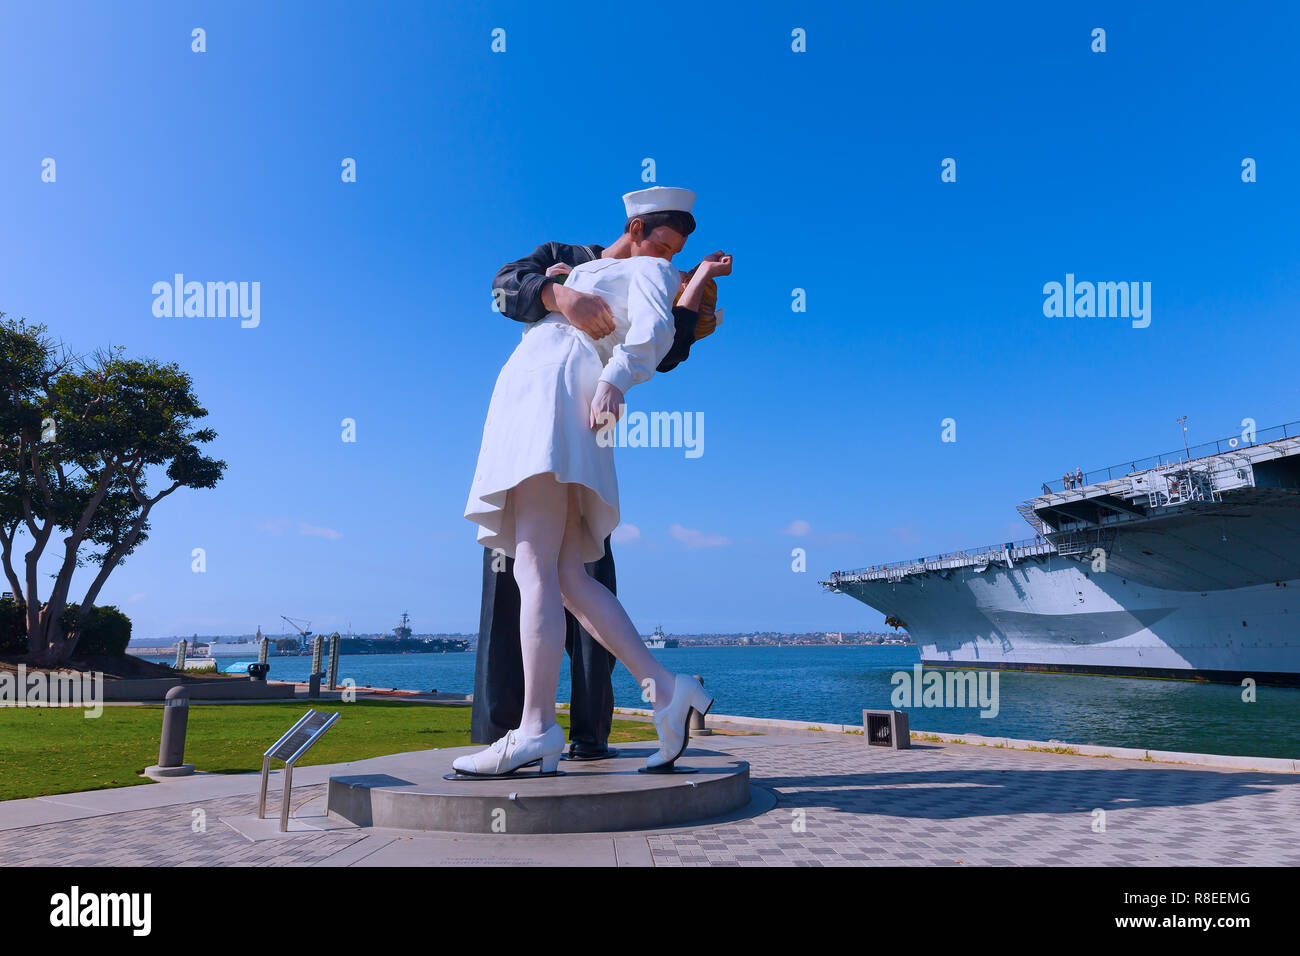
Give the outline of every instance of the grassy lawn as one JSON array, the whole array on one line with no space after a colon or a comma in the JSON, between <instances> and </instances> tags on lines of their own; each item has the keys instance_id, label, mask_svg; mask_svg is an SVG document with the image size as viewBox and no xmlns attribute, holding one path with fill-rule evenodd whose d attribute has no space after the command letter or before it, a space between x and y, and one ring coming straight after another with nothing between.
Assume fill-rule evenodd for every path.
<instances>
[{"instance_id":1,"label":"grassy lawn","mask_svg":"<svg viewBox=\"0 0 1300 956\"><path fill-rule=\"evenodd\" d=\"M88 720L80 708L0 708L0 800L152 783L137 774L157 762L162 715L161 705L107 706L100 717ZM314 703L315 709L342 713L338 721L296 766L303 766L350 761L394 753L469 745L470 707L418 704L389 701L361 701L333 706L327 701ZM199 770L224 773L260 771L263 752L314 705L304 702L273 702L256 704L224 705L190 703L185 759ZM654 728L648 723L614 720L611 742L655 739ZM568 730L568 714L561 710L558 721Z\"/></svg>"}]
</instances>

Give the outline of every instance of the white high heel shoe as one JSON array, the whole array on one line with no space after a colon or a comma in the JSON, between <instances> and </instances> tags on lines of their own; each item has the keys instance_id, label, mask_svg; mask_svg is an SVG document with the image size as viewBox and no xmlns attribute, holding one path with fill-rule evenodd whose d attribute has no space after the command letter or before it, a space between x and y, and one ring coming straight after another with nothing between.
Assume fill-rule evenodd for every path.
<instances>
[{"instance_id":1,"label":"white high heel shoe","mask_svg":"<svg viewBox=\"0 0 1300 956\"><path fill-rule=\"evenodd\" d=\"M653 722L660 741L660 750L649 757L645 768L647 772L672 772L672 766L685 750L689 739L689 726L691 710L706 716L715 701L692 675L676 674L674 678L673 694L667 707L654 713Z\"/></svg>"},{"instance_id":2,"label":"white high heel shoe","mask_svg":"<svg viewBox=\"0 0 1300 956\"><path fill-rule=\"evenodd\" d=\"M522 768L535 765L539 766L539 775L556 773L566 738L563 729L557 724L553 724L546 732L537 736L520 736L517 730L511 730L485 750L456 758L451 766L459 773L468 776L497 777L510 775Z\"/></svg>"}]
</instances>

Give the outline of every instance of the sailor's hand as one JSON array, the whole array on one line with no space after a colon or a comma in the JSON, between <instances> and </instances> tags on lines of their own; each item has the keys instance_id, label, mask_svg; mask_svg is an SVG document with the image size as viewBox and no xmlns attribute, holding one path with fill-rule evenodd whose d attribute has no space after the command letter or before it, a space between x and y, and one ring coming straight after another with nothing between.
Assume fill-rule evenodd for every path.
<instances>
[{"instance_id":1,"label":"sailor's hand","mask_svg":"<svg viewBox=\"0 0 1300 956\"><path fill-rule=\"evenodd\" d=\"M554 286L557 309L564 315L571 325L586 333L593 339L599 339L613 332L615 327L613 315L604 299L597 295L575 291L563 286Z\"/></svg>"},{"instance_id":2,"label":"sailor's hand","mask_svg":"<svg viewBox=\"0 0 1300 956\"><path fill-rule=\"evenodd\" d=\"M624 408L624 395L619 389L604 381L600 381L598 385L590 407L590 427L594 430L611 427L620 418Z\"/></svg>"}]
</instances>

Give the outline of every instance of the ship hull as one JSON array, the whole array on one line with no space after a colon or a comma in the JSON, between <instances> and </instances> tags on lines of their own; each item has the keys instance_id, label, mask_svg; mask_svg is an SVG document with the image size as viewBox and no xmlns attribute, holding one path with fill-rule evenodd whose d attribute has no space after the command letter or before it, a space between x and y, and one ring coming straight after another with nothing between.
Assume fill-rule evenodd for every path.
<instances>
[{"instance_id":1,"label":"ship hull","mask_svg":"<svg viewBox=\"0 0 1300 956\"><path fill-rule=\"evenodd\" d=\"M1260 683L1300 685L1300 579L1204 592L1161 588L1113 573L1091 571L1088 564L1054 554L1022 560L1010 567L992 564L984 568L955 568L943 573L841 583L838 589L903 622L927 664L1239 682L1248 676Z\"/></svg>"},{"instance_id":2,"label":"ship hull","mask_svg":"<svg viewBox=\"0 0 1300 956\"><path fill-rule=\"evenodd\" d=\"M248 659L257 660L261 645L254 643L215 643L208 645L206 657L215 658ZM268 648L268 656L278 656L276 649L273 645Z\"/></svg>"}]
</instances>

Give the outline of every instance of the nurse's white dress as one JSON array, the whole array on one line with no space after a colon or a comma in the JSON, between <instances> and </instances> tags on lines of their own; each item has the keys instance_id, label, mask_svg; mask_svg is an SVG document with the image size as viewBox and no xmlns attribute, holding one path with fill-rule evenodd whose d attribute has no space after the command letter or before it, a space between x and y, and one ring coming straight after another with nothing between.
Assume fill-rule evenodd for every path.
<instances>
[{"instance_id":1,"label":"nurse's white dress","mask_svg":"<svg viewBox=\"0 0 1300 956\"><path fill-rule=\"evenodd\" d=\"M651 257L601 258L576 266L565 281L566 287L602 296L614 317L615 331L597 341L570 325L560 313L553 313L525 330L522 340L499 374L489 407L477 465L464 516L479 525L478 542L515 557L516 539L512 490L526 478L551 473L561 483L578 483L583 533L583 561L594 562L604 554L604 541L620 521L618 491L612 447L601 445L589 423L590 405L599 381L606 381L626 394L631 387L649 380L673 343L675 329L671 306L680 283L680 273L666 260Z\"/></svg>"}]
</instances>

